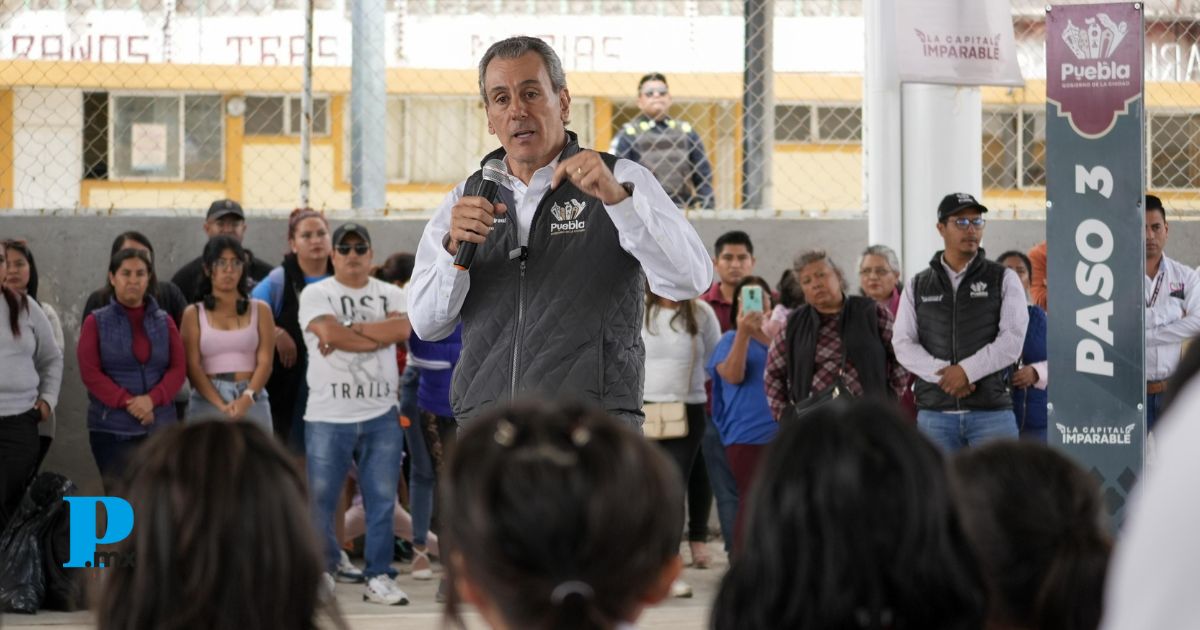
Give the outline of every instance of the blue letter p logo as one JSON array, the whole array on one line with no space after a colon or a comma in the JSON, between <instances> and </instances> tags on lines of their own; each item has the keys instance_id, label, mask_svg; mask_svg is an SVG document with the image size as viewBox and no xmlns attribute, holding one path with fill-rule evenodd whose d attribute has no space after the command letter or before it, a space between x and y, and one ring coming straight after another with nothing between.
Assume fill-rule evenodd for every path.
<instances>
[{"instance_id":1,"label":"blue letter p logo","mask_svg":"<svg viewBox=\"0 0 1200 630\"><path fill-rule=\"evenodd\" d=\"M115 497L63 497L69 503L70 523L70 560L62 566L69 568L78 568L91 567L96 556L96 545L116 543L124 539L132 532L134 517L131 505L123 499ZM97 538L97 504L103 503L108 516L107 529L103 536ZM100 567L105 566L104 562L97 561L96 565Z\"/></svg>"}]
</instances>

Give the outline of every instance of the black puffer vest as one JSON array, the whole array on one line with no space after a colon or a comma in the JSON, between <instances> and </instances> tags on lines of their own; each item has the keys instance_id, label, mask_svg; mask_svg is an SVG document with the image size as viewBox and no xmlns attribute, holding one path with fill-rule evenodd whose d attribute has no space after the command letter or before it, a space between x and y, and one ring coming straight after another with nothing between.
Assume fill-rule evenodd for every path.
<instances>
[{"instance_id":1,"label":"black puffer vest","mask_svg":"<svg viewBox=\"0 0 1200 630\"><path fill-rule=\"evenodd\" d=\"M452 380L452 407L460 423L480 414L486 407L522 396L582 401L615 413L640 416L645 352L640 333L645 280L639 262L620 246L617 230L602 202L564 181L540 200L533 218L527 247L520 247L515 217L500 217L486 241L478 247L470 271L470 288L462 308L462 352ZM570 132L561 160L580 151L575 135ZM517 207L509 190L501 186L498 194L509 208ZM467 180L466 189L470 191L480 176L479 170ZM612 170L618 158L602 153L606 165ZM504 158L502 148L482 160Z\"/></svg>"},{"instance_id":2,"label":"black puffer vest","mask_svg":"<svg viewBox=\"0 0 1200 630\"><path fill-rule=\"evenodd\" d=\"M887 351L879 334L877 304L873 299L859 296L847 296L839 318L838 327L846 357L846 365L855 369L865 397L882 400L894 397L887 380ZM793 402L800 402L809 396L815 368L814 360L820 325L820 315L810 304L799 307L789 318L786 335L789 351L787 357L790 395Z\"/></svg>"},{"instance_id":3,"label":"black puffer vest","mask_svg":"<svg viewBox=\"0 0 1200 630\"><path fill-rule=\"evenodd\" d=\"M936 253L930 263L930 268L918 273L913 283L919 342L934 357L956 364L993 342L998 335L1003 297L1004 266L987 259L985 251L980 247L955 293L950 279L942 265L942 250ZM938 411L1010 409L1012 405L1007 372L1002 370L977 380L975 392L965 398L957 399L942 391L938 385L917 378L914 388L918 408Z\"/></svg>"}]
</instances>

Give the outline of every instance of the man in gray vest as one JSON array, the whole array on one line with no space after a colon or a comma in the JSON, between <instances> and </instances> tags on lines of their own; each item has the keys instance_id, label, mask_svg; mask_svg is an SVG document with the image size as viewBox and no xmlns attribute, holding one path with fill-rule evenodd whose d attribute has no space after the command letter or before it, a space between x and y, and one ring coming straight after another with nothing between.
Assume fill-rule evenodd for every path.
<instances>
[{"instance_id":1,"label":"man in gray vest","mask_svg":"<svg viewBox=\"0 0 1200 630\"><path fill-rule=\"evenodd\" d=\"M427 224L418 249L409 292L409 314L414 329L423 340L442 340L462 321L462 352L453 378L451 400L456 419L463 424L492 405L520 397L571 398L597 406L639 428L642 421L644 350L640 335L646 283L654 293L675 300L692 299L708 288L713 268L700 238L649 171L637 163L578 147L576 135L565 128L570 119L570 96L562 66L553 49L535 37L515 37L492 44L479 63L479 85L490 132L498 137L502 147L482 159L502 159L511 176L498 187L497 202L464 193L479 182L480 170L450 192ZM452 262L463 243L477 244L469 270L458 270Z\"/></svg>"},{"instance_id":2,"label":"man in gray vest","mask_svg":"<svg viewBox=\"0 0 1200 630\"><path fill-rule=\"evenodd\" d=\"M713 208L712 170L701 139L689 123L671 118L667 113L672 102L666 78L662 73L649 73L639 80L638 108L642 111L639 116L624 125L614 138L609 151L615 155L641 163L654 174L673 201L680 207L699 207L709 209Z\"/></svg>"},{"instance_id":3,"label":"man in gray vest","mask_svg":"<svg viewBox=\"0 0 1200 630\"><path fill-rule=\"evenodd\" d=\"M920 430L948 452L996 438L1016 438L1018 434L1010 393L1009 370L1021 356L1028 319L1025 291L1016 273L988 259L980 244L986 222L982 215L988 210L968 193L951 193L939 203L937 228L946 246L931 259L929 267L911 279L901 299L893 334L893 345L898 361L918 378L914 384Z\"/></svg>"}]
</instances>

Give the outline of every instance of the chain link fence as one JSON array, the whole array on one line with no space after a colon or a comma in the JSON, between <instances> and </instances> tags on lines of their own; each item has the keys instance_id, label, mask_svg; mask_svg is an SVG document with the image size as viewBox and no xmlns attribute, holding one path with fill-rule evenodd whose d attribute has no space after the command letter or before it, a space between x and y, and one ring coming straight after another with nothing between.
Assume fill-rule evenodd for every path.
<instances>
[{"instance_id":1,"label":"chain link fence","mask_svg":"<svg viewBox=\"0 0 1200 630\"><path fill-rule=\"evenodd\" d=\"M1145 72L1147 190L1160 195L1170 210L1186 215L1200 208L1200 50L1200 2L1193 0L1150 0L1143 2L1146 27ZM1048 3L1042 0L1012 0L1015 37L1026 88L1014 90L985 87L983 121L983 187L990 206L1035 214L1045 207L1045 8ZM1088 4L1083 0L1057 1L1053 4Z\"/></svg>"},{"instance_id":2,"label":"chain link fence","mask_svg":"<svg viewBox=\"0 0 1200 630\"><path fill-rule=\"evenodd\" d=\"M654 168L680 204L696 208L770 210L793 216L859 216L863 209L863 8L861 0L775 0L773 4L738 0L385 0L383 50L373 51L384 70L386 213L427 212L498 143L489 132L477 89L475 65L489 43L512 34L536 34L552 45L564 62L572 97L571 124L582 144L638 158ZM154 212L197 213L218 197L236 198L251 212L285 212L300 203L304 0L0 0L0 208L25 211ZM1146 3L1147 130L1148 186L1178 210L1200 208L1200 51L1197 47L1200 1L1152 0ZM983 187L988 204L1020 216L1043 210L1045 179L1044 1L1011 0L1025 89L983 88ZM335 212L352 209L351 72L354 0L314 0L310 205ZM754 67L763 68L769 89L745 89ZM745 6L774 9L767 22L745 15ZM640 84L648 72L663 75Z\"/></svg>"},{"instance_id":3,"label":"chain link fence","mask_svg":"<svg viewBox=\"0 0 1200 630\"><path fill-rule=\"evenodd\" d=\"M683 168L666 174L681 204L714 209L757 208L862 213L862 6L859 0L777 0L773 6L774 37L771 93L743 91L745 68L764 61L762 32L747 34L744 0L386 0L384 50L376 51L386 76L386 211L428 211L498 143L489 133L477 90L475 65L489 43L512 34L536 34L550 43L564 61L572 97L571 124L582 144L660 162L684 155ZM0 172L0 209L199 212L214 198L233 197L251 211L285 212L299 201L302 69L305 25L303 0L0 0L0 121ZM310 204L320 209L343 210L352 207L351 74L354 0L315 0ZM640 76L660 72L667 83L649 97L638 88ZM766 156L756 154L746 130L769 119L776 122L761 132ZM775 184L772 195L748 200L745 192L766 178ZM666 110L671 126L646 117L650 106Z\"/></svg>"}]
</instances>

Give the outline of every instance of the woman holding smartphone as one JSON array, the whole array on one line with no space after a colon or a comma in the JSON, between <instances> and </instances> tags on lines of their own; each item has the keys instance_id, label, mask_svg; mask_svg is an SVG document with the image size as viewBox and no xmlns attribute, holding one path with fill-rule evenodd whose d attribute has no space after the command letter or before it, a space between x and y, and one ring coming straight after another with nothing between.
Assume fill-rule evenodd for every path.
<instances>
[{"instance_id":1,"label":"woman holding smartphone","mask_svg":"<svg viewBox=\"0 0 1200 630\"><path fill-rule=\"evenodd\" d=\"M708 523L712 500L711 487L707 486L707 476L703 488L687 488L693 465L704 466L699 457L702 439L707 423L706 413L705 366L720 336L719 322L712 308L700 299L677 302L655 295L646 289L646 312L642 333L646 354L644 403L683 403L687 421L687 434L681 437L659 440L658 443L677 465L688 495L688 537L693 564L697 568L706 568L710 562L707 546ZM672 593L678 597L691 597L691 588L682 582L676 582Z\"/></svg>"},{"instance_id":2,"label":"woman holding smartphone","mask_svg":"<svg viewBox=\"0 0 1200 630\"><path fill-rule=\"evenodd\" d=\"M712 413L737 487L738 505L734 539L734 551L740 549L745 507L760 459L767 446L774 438L778 429L767 402L763 377L771 337L766 330L772 308L769 283L757 276L746 276L735 288L730 311L735 315L735 328L723 335L707 365L708 374L712 381Z\"/></svg>"},{"instance_id":3,"label":"woman holding smartphone","mask_svg":"<svg viewBox=\"0 0 1200 630\"><path fill-rule=\"evenodd\" d=\"M769 350L765 378L766 391L774 418L782 420L794 418L821 401L837 396L867 397L896 401L907 384L908 374L896 359L891 344L894 319L889 310L870 297L847 295L844 275L825 251L813 250L801 254L795 259L794 268L806 301L790 318L784 331L774 339Z\"/></svg>"}]
</instances>

